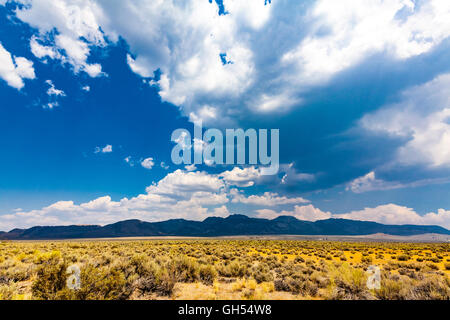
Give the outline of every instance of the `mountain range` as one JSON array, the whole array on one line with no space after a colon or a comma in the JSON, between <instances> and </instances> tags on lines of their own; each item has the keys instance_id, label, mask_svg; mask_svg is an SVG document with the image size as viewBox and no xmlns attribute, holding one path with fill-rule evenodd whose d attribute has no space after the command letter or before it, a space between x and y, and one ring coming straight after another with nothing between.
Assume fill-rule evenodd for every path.
<instances>
[{"instance_id":1,"label":"mountain range","mask_svg":"<svg viewBox=\"0 0 450 320\"><path fill-rule=\"evenodd\" d=\"M201 221L192 221L181 219L177 219L151 223L138 220L127 220L103 226L96 225L50 226L40 226L27 229L15 229L8 232L0 232L0 239L7 240L46 240L90 238L138 237L151 236L178 236L201 237L234 236L267 235L329 235L344 236L367 235L382 233L390 235L407 236L417 235L430 233L446 235L450 235L450 231L440 226L398 225L386 225L374 222L360 221L341 219L335 219L321 220L314 222L300 220L290 216L281 216L272 220L257 218L253 218L243 215L232 215L226 218L211 217Z\"/></svg>"}]
</instances>

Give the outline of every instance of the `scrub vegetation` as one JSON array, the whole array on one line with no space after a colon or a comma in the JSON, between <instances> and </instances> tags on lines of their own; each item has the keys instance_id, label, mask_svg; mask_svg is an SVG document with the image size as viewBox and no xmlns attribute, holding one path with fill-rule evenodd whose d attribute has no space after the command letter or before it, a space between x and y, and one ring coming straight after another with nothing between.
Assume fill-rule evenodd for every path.
<instances>
[{"instance_id":1,"label":"scrub vegetation","mask_svg":"<svg viewBox=\"0 0 450 320\"><path fill-rule=\"evenodd\" d=\"M39 242L0 242L0 299L158 299L387 299L391 300L436 299L450 299L450 244L423 244L356 242L300 241L262 240L130 240L98 241ZM372 265L381 268L381 289L371 289L367 287L368 269ZM66 271L73 264L80 269L80 286L79 290L68 289L67 279L72 275Z\"/></svg>"}]
</instances>

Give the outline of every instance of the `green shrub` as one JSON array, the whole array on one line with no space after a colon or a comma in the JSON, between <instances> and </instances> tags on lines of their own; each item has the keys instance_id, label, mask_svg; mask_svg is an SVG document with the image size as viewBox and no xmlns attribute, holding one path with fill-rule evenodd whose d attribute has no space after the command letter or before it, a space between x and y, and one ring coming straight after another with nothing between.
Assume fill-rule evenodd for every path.
<instances>
[{"instance_id":1,"label":"green shrub","mask_svg":"<svg viewBox=\"0 0 450 320\"><path fill-rule=\"evenodd\" d=\"M39 257L39 266L37 270L36 278L33 282L32 287L32 292L33 298L43 300L52 300L56 299L59 291L63 290L66 286L66 282L67 276L66 272L68 265L61 257L60 253L55 251L43 256Z\"/></svg>"},{"instance_id":2,"label":"green shrub","mask_svg":"<svg viewBox=\"0 0 450 320\"><path fill-rule=\"evenodd\" d=\"M170 275L175 280L179 282L194 282L199 279L199 266L195 259L185 256L175 258L169 262L167 267Z\"/></svg>"},{"instance_id":3,"label":"green shrub","mask_svg":"<svg viewBox=\"0 0 450 320\"><path fill-rule=\"evenodd\" d=\"M396 258L400 261L408 261L410 258L411 257L405 254L401 254Z\"/></svg>"},{"instance_id":4,"label":"green shrub","mask_svg":"<svg viewBox=\"0 0 450 320\"><path fill-rule=\"evenodd\" d=\"M175 279L169 275L167 269L160 266L155 263L151 262L144 268L140 271L139 277L134 284L136 288L142 293L156 293L163 296L170 296L173 292L175 284Z\"/></svg>"},{"instance_id":5,"label":"green shrub","mask_svg":"<svg viewBox=\"0 0 450 320\"><path fill-rule=\"evenodd\" d=\"M199 273L199 277L201 281L205 284L210 285L212 285L214 281L217 277L217 273L218 274L214 266L210 265L202 265L200 268Z\"/></svg>"},{"instance_id":6,"label":"green shrub","mask_svg":"<svg viewBox=\"0 0 450 320\"><path fill-rule=\"evenodd\" d=\"M218 268L218 271L221 276L230 277L235 277L240 278L248 275L248 269L246 265L242 264L238 261L235 260L230 263L226 265L221 264Z\"/></svg>"},{"instance_id":7,"label":"green shrub","mask_svg":"<svg viewBox=\"0 0 450 320\"><path fill-rule=\"evenodd\" d=\"M276 291L280 291L289 292L295 294L300 294L303 296L316 296L318 292L319 288L317 284L309 280L287 278L285 279L278 279L274 281L274 287Z\"/></svg>"}]
</instances>

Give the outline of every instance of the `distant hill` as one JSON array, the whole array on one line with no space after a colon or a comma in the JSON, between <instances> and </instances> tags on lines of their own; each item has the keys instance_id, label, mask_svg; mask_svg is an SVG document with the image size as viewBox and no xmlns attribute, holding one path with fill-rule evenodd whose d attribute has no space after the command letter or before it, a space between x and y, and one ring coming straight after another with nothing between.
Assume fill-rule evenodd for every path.
<instances>
[{"instance_id":1,"label":"distant hill","mask_svg":"<svg viewBox=\"0 0 450 320\"><path fill-rule=\"evenodd\" d=\"M174 236L207 237L247 235L327 235L346 236L367 235L379 233L401 236L409 236L430 233L450 235L450 230L437 226L395 225L386 225L374 222L339 219L330 219L313 222L299 220L293 217L282 216L272 220L253 218L242 215L233 215L226 218L208 218L203 221L192 221L180 219L157 222L146 222L138 220L127 220L104 226L69 226L47 227L35 227L28 229L15 229L8 232L0 232L0 239L13 240L36 240L92 238Z\"/></svg>"},{"instance_id":2,"label":"distant hill","mask_svg":"<svg viewBox=\"0 0 450 320\"><path fill-rule=\"evenodd\" d=\"M373 222L359 221L340 219L331 219L312 222L299 220L293 217L281 216L272 220L255 218L251 218L244 215L232 215L226 218L211 217L201 222L178 219L152 223L138 220L127 220L104 226L75 226L35 227L27 229L15 229L8 232L0 232L0 239L13 240L45 240L89 238L132 237L155 236L183 236L204 237L248 235L339 235L345 236L366 235L381 233L390 235L409 236L429 233L450 235L450 231L442 227L436 226L401 225L385 225Z\"/></svg>"}]
</instances>

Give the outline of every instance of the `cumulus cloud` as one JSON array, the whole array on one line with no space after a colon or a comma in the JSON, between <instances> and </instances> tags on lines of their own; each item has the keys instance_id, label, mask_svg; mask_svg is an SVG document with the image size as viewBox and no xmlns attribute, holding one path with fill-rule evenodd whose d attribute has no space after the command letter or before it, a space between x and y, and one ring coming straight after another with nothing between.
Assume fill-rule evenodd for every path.
<instances>
[{"instance_id":1,"label":"cumulus cloud","mask_svg":"<svg viewBox=\"0 0 450 320\"><path fill-rule=\"evenodd\" d=\"M124 198L118 201L114 201L108 196L98 198L86 203L76 204L72 201L60 201L42 209L25 212L21 210L2 217L0 224L0 229L7 229L15 227L29 227L35 225L99 224L105 224L126 219L139 219L147 221L157 221L175 218L182 218L194 220L201 220L211 216L219 216L224 217L230 214L227 204L233 199L242 203L252 203L261 207L303 203L308 201L300 197L292 198L280 196L274 193L266 193L260 196L251 196L247 198L240 195L237 189L230 190L227 183L221 174L209 174L205 172L192 172L177 170L147 188L145 193L130 199ZM130 160L127 156L125 161Z\"/></svg>"},{"instance_id":2,"label":"cumulus cloud","mask_svg":"<svg viewBox=\"0 0 450 320\"><path fill-rule=\"evenodd\" d=\"M161 162L160 164L161 168L165 169L163 170L167 170L171 167L164 162Z\"/></svg>"},{"instance_id":3,"label":"cumulus cloud","mask_svg":"<svg viewBox=\"0 0 450 320\"><path fill-rule=\"evenodd\" d=\"M322 83L337 73L360 62L365 58L376 53L386 52L396 59L406 59L427 52L440 43L450 35L450 23L448 18L450 14L450 3L438 0L419 3L409 0L391 0L360 1L346 0L337 2L332 0L321 0L311 9L307 17L312 25L311 31L296 48L284 54L282 60L285 63L293 66L301 73L293 80L297 82Z\"/></svg>"},{"instance_id":4,"label":"cumulus cloud","mask_svg":"<svg viewBox=\"0 0 450 320\"><path fill-rule=\"evenodd\" d=\"M90 77L97 77L103 74L101 65L97 63L88 63L91 46L105 46L105 40L98 24L96 15L100 14L94 2L87 0L83 1L71 0L47 0L39 1L19 0L18 2L26 5L19 8L15 11L17 18L38 30L38 34L33 36L30 41L31 52L38 58L43 59L55 59L72 66L75 73L82 71L87 73Z\"/></svg>"},{"instance_id":5,"label":"cumulus cloud","mask_svg":"<svg viewBox=\"0 0 450 320\"><path fill-rule=\"evenodd\" d=\"M145 159L141 162L141 166L144 168L148 169L152 169L154 165L155 165L154 160L153 158L147 158Z\"/></svg>"},{"instance_id":6,"label":"cumulus cloud","mask_svg":"<svg viewBox=\"0 0 450 320\"><path fill-rule=\"evenodd\" d=\"M131 156L127 156L124 160L126 163L132 167L134 166L134 161L133 161Z\"/></svg>"},{"instance_id":7,"label":"cumulus cloud","mask_svg":"<svg viewBox=\"0 0 450 320\"><path fill-rule=\"evenodd\" d=\"M108 144L107 146L106 144L106 146L102 148L100 147L96 147L94 153L112 153L113 151L113 146ZM127 159L127 158L124 160L128 162L126 159Z\"/></svg>"},{"instance_id":8,"label":"cumulus cloud","mask_svg":"<svg viewBox=\"0 0 450 320\"><path fill-rule=\"evenodd\" d=\"M107 34L119 35L126 39L135 58L128 56L127 61L133 71L144 77L152 76L155 70L160 69L163 74L157 83L161 99L182 107L185 114L192 119L200 119L210 121L217 119L218 108L225 99L236 99L252 82L254 69L252 60L253 54L247 45L237 39L241 21L250 31L261 27L267 19L268 6L259 6L254 2L234 2L226 10L231 14L219 16L216 4L205 1L187 1L182 3L174 1L160 2L149 2L144 5L136 0L118 5L119 8L103 7L105 13L111 20L105 22L104 29ZM233 63L223 65L220 56L224 52ZM121 23L116 24L118 11L122 16ZM207 98L208 102L202 103L198 100L199 96ZM145 15L136 15L137 10L145 13ZM125 17L132 18L133 22L125 21ZM244 13L244 10L251 10L252 14ZM156 30L165 30L164 34Z\"/></svg>"},{"instance_id":9,"label":"cumulus cloud","mask_svg":"<svg viewBox=\"0 0 450 320\"><path fill-rule=\"evenodd\" d=\"M363 193L372 191L397 189L404 188L418 187L427 185L448 183L450 180L450 178L445 177L425 179L421 179L410 182L387 181L377 178L375 172L371 170L371 172L361 177L355 179L346 185L346 190L351 191L355 193Z\"/></svg>"},{"instance_id":10,"label":"cumulus cloud","mask_svg":"<svg viewBox=\"0 0 450 320\"><path fill-rule=\"evenodd\" d=\"M306 206L295 206L294 211L284 211L278 212L269 209L265 209L257 210L258 216L262 218L273 219L279 216L292 216L300 220L309 221L315 221L328 219L332 217L332 214L329 212L324 212L317 208L312 205L308 205Z\"/></svg>"},{"instance_id":11,"label":"cumulus cloud","mask_svg":"<svg viewBox=\"0 0 450 320\"><path fill-rule=\"evenodd\" d=\"M305 199L301 197L290 198L285 196L281 196L276 193L267 192L260 196L256 195L251 195L247 197L243 196L237 189L233 189L229 192L232 196L232 203L239 203L255 205L262 206L267 206L271 207L274 206L290 204L294 204L309 203L310 201Z\"/></svg>"},{"instance_id":12,"label":"cumulus cloud","mask_svg":"<svg viewBox=\"0 0 450 320\"><path fill-rule=\"evenodd\" d=\"M103 153L111 153L113 151L112 146L113 145L107 145L100 151Z\"/></svg>"},{"instance_id":13,"label":"cumulus cloud","mask_svg":"<svg viewBox=\"0 0 450 320\"><path fill-rule=\"evenodd\" d=\"M362 210L358 210L343 214L334 214L330 212L325 212L311 205L303 206L295 206L294 211L283 211L279 212L268 209L263 209L257 210L258 217L272 219L281 216L292 216L298 219L308 221L315 221L333 218L338 219L345 219L376 222L384 224L399 225L409 224L422 225L438 225L450 229L450 211L439 209L437 213L429 213L424 215L420 215L410 208L393 204L388 204L370 208L366 208Z\"/></svg>"},{"instance_id":14,"label":"cumulus cloud","mask_svg":"<svg viewBox=\"0 0 450 320\"><path fill-rule=\"evenodd\" d=\"M73 66L75 71L84 71L93 76L101 75L101 65L87 63L91 46L104 46L108 40L114 42L121 38L128 43L130 50L126 60L132 71L145 78L152 77L157 69L162 72L160 79L149 81L152 86L157 86L162 99L180 107L183 113L193 121L201 118L206 124L236 120L239 114L280 112L303 103L302 95L312 87L326 83L336 74L357 64L374 54L386 54L398 60L403 60L431 51L450 35L450 6L447 1L433 0L419 3L409 0L376 0L346 1L319 0L306 7L291 1L249 1L223 0L227 14L219 16L219 9L214 1L152 1L60 0L47 0L39 1L19 0L27 5L17 10L17 18L38 29L39 33L31 41L32 52L39 58L58 59ZM49 36L53 29L57 31L54 37Z\"/></svg>"},{"instance_id":15,"label":"cumulus cloud","mask_svg":"<svg viewBox=\"0 0 450 320\"><path fill-rule=\"evenodd\" d=\"M52 109L59 106L59 101L57 100L61 97L66 97L66 93L62 90L58 89L57 90L52 80L46 80L45 83L46 83L50 86L47 91L48 99L49 99L48 103L44 105L44 109Z\"/></svg>"},{"instance_id":16,"label":"cumulus cloud","mask_svg":"<svg viewBox=\"0 0 450 320\"><path fill-rule=\"evenodd\" d=\"M363 117L360 122L361 127L372 132L384 134L393 137L406 139L406 143L398 149L396 159L399 164L407 165L424 164L432 168L450 166L450 125L448 121L450 117L450 74L444 74L427 83L406 90L401 96L401 101L395 104L384 106L378 111Z\"/></svg>"},{"instance_id":17,"label":"cumulus cloud","mask_svg":"<svg viewBox=\"0 0 450 320\"><path fill-rule=\"evenodd\" d=\"M0 223L0 229L8 230L15 227L28 227L38 225L100 224L107 224L126 219L140 219L146 221L158 221L175 218L182 218L194 220L202 220L210 216L228 216L229 212L225 204L229 201L222 181L216 177L203 172L187 172L178 170L169 174L159 182L147 188L147 192L130 199L124 198L118 201L113 201L110 196L101 197L86 203L76 204L72 201L60 201L42 209L25 212L21 211L2 216Z\"/></svg>"},{"instance_id":18,"label":"cumulus cloud","mask_svg":"<svg viewBox=\"0 0 450 320\"><path fill-rule=\"evenodd\" d=\"M147 188L147 192L158 194L170 194L185 198L193 192L199 192L216 193L225 187L224 182L215 175L212 175L205 172L186 172L181 170L177 170L169 174L156 185L151 186Z\"/></svg>"},{"instance_id":19,"label":"cumulus cloud","mask_svg":"<svg viewBox=\"0 0 450 320\"><path fill-rule=\"evenodd\" d=\"M315 207L311 204L303 205L309 201L300 197L291 198L268 192L260 195L243 196L239 189L229 189L223 179L218 175L201 172L189 172L181 170L176 170L147 188L145 193L129 199L124 198L114 202L110 196L101 197L85 203L76 204L72 201L60 201L41 209L32 211L16 210L12 214L3 215L0 224L0 229L7 230L17 227L29 227L37 225L101 224L106 224L127 219L140 219L146 221L160 221L170 219L181 218L193 220L202 220L211 216L228 216L230 212L227 206L230 202L261 207L253 212L257 217L273 219L281 215L295 217L301 220L314 221L332 218L340 218L378 222L386 224L401 224L440 225L450 229L450 211L442 209L422 216L416 213L413 209L391 204L340 214L334 214ZM293 210L287 210L277 211L279 206L294 205Z\"/></svg>"},{"instance_id":20,"label":"cumulus cloud","mask_svg":"<svg viewBox=\"0 0 450 320\"><path fill-rule=\"evenodd\" d=\"M395 189L405 187L405 185L399 183L393 182L388 182L381 179L377 179L374 170L364 176L358 178L350 182L346 188L346 190L350 190L356 193L362 193L371 191Z\"/></svg>"},{"instance_id":21,"label":"cumulus cloud","mask_svg":"<svg viewBox=\"0 0 450 320\"><path fill-rule=\"evenodd\" d=\"M227 184L242 187L250 187L254 185L256 180L258 180L261 176L261 171L255 167L251 167L243 168L235 167L230 171L226 171L220 174L220 175Z\"/></svg>"},{"instance_id":22,"label":"cumulus cloud","mask_svg":"<svg viewBox=\"0 0 450 320\"><path fill-rule=\"evenodd\" d=\"M47 91L47 95L52 96L65 96L66 94L65 95L64 91L57 89L51 80L46 80L46 82L50 87Z\"/></svg>"},{"instance_id":23,"label":"cumulus cloud","mask_svg":"<svg viewBox=\"0 0 450 320\"><path fill-rule=\"evenodd\" d=\"M35 57L42 59L47 57L53 59L63 59L62 55L54 48L49 46L45 46L40 44L35 36L33 36L30 41L30 44L31 50ZM43 62L47 62L45 59Z\"/></svg>"},{"instance_id":24,"label":"cumulus cloud","mask_svg":"<svg viewBox=\"0 0 450 320\"><path fill-rule=\"evenodd\" d=\"M299 172L295 169L294 164L295 163L289 163L291 164L287 164L281 165L280 171L284 173L282 178L281 183L288 186L296 185L299 183L305 183L312 182L316 179L315 175L306 173Z\"/></svg>"},{"instance_id":25,"label":"cumulus cloud","mask_svg":"<svg viewBox=\"0 0 450 320\"><path fill-rule=\"evenodd\" d=\"M437 213L429 213L422 216L416 213L413 209L393 204L389 204L376 207L377 208L367 208L357 211L353 211L349 213L335 215L336 218L351 219L355 220L372 221L387 224L406 224L429 225L440 225L450 230L450 212L440 208Z\"/></svg>"},{"instance_id":26,"label":"cumulus cloud","mask_svg":"<svg viewBox=\"0 0 450 320\"><path fill-rule=\"evenodd\" d=\"M44 105L43 106L44 109L54 109L54 108L59 106L59 100L57 100L61 97L65 97L66 95L64 91L56 88L52 80L45 80L46 84L50 86L49 87L47 91L48 98L48 102Z\"/></svg>"},{"instance_id":27,"label":"cumulus cloud","mask_svg":"<svg viewBox=\"0 0 450 320\"><path fill-rule=\"evenodd\" d=\"M192 172L190 171L196 171L197 169L196 165L194 164L190 164L192 165L186 165L185 167L186 171Z\"/></svg>"},{"instance_id":28,"label":"cumulus cloud","mask_svg":"<svg viewBox=\"0 0 450 320\"><path fill-rule=\"evenodd\" d=\"M0 42L0 78L7 82L9 86L20 90L25 86L23 79L35 79L35 72L33 66L33 62L25 58L21 57L13 57L10 52L5 49Z\"/></svg>"},{"instance_id":29,"label":"cumulus cloud","mask_svg":"<svg viewBox=\"0 0 450 320\"><path fill-rule=\"evenodd\" d=\"M127 57L127 62L132 71L142 77L151 77L153 74L153 70L148 70L145 65L141 64L132 58L130 54L128 54Z\"/></svg>"}]
</instances>

